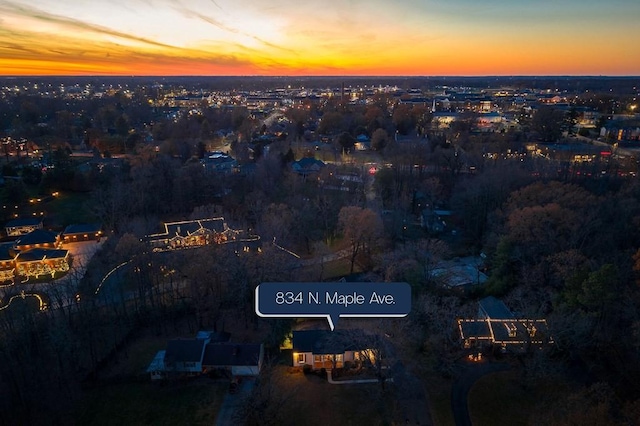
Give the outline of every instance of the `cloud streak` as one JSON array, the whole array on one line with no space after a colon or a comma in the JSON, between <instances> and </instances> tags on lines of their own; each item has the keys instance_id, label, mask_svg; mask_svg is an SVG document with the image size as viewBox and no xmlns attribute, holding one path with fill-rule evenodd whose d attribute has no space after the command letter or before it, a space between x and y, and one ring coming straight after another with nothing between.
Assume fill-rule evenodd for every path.
<instances>
[{"instance_id":1,"label":"cloud streak","mask_svg":"<svg viewBox=\"0 0 640 426\"><path fill-rule=\"evenodd\" d=\"M185 73L188 69L194 74L198 74L197 70L207 73L215 74L219 71L230 73L258 69L255 63L246 56L241 58L229 52L224 53L199 49L178 47L71 18L20 5L9 1L0 1L0 15L9 17L0 27L0 70L7 72L32 68L34 73L38 74L49 69L54 73L65 70L72 74L79 72L127 74L138 73ZM53 24L61 30L44 38L38 31L24 30L11 22L17 19L27 19L42 23Z\"/></svg>"},{"instance_id":2,"label":"cloud streak","mask_svg":"<svg viewBox=\"0 0 640 426\"><path fill-rule=\"evenodd\" d=\"M173 46L151 40L141 37L117 31L97 25L91 24L71 18L49 13L33 7L28 7L9 1L0 1L0 13L8 15L15 15L53 24L59 25L71 31L87 31L92 33L110 36L139 43L145 45L163 48L173 48Z\"/></svg>"},{"instance_id":3,"label":"cloud streak","mask_svg":"<svg viewBox=\"0 0 640 426\"><path fill-rule=\"evenodd\" d=\"M249 33L235 28L209 16L203 14L186 8L182 8L178 11L188 18L195 18L207 23L223 31L243 36L252 39L256 41L264 46L283 51L293 53L297 53L292 49L287 48L268 41L255 35Z\"/></svg>"}]
</instances>

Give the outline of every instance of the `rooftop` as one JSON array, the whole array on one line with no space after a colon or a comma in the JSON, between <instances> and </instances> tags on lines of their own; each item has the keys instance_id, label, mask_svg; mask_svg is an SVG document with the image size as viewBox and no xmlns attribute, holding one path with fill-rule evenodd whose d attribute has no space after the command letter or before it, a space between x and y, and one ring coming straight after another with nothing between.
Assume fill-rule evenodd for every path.
<instances>
[{"instance_id":1,"label":"rooftop","mask_svg":"<svg viewBox=\"0 0 640 426\"><path fill-rule=\"evenodd\" d=\"M5 224L5 228L15 227L30 226L34 226L39 224L42 223L42 218L19 218L11 220Z\"/></svg>"},{"instance_id":2,"label":"rooftop","mask_svg":"<svg viewBox=\"0 0 640 426\"><path fill-rule=\"evenodd\" d=\"M67 226L63 232L63 234L94 234L101 231L102 227L100 224L95 223L93 224L74 224Z\"/></svg>"},{"instance_id":3,"label":"rooftop","mask_svg":"<svg viewBox=\"0 0 640 426\"><path fill-rule=\"evenodd\" d=\"M55 244L58 240L58 233L41 229L36 229L32 231L16 240L15 245L17 246L41 244Z\"/></svg>"},{"instance_id":4,"label":"rooftop","mask_svg":"<svg viewBox=\"0 0 640 426\"><path fill-rule=\"evenodd\" d=\"M260 358L261 348L261 344L257 344L219 343L211 343L206 345L202 364L210 366L245 366L258 365Z\"/></svg>"},{"instance_id":5,"label":"rooftop","mask_svg":"<svg viewBox=\"0 0 640 426\"><path fill-rule=\"evenodd\" d=\"M316 354L333 354L342 353L346 351L360 349L355 341L359 337L363 337L365 334L358 330L336 330L332 331L324 330L305 330L301 331L293 331L293 339L292 337L293 350L297 352L310 352Z\"/></svg>"},{"instance_id":6,"label":"rooftop","mask_svg":"<svg viewBox=\"0 0 640 426\"><path fill-rule=\"evenodd\" d=\"M22 262L39 261L47 259L64 259L68 254L68 250L57 249L35 248L19 253L16 257L16 262Z\"/></svg>"},{"instance_id":7,"label":"rooftop","mask_svg":"<svg viewBox=\"0 0 640 426\"><path fill-rule=\"evenodd\" d=\"M498 320L511 319L515 318L513 314L506 306L502 301L492 296L489 296L484 298L479 301L479 308L481 312L485 315L487 319Z\"/></svg>"},{"instance_id":8,"label":"rooftop","mask_svg":"<svg viewBox=\"0 0 640 426\"><path fill-rule=\"evenodd\" d=\"M202 359L205 340L195 339L176 339L168 341L165 357L166 363L187 362L201 362Z\"/></svg>"}]
</instances>

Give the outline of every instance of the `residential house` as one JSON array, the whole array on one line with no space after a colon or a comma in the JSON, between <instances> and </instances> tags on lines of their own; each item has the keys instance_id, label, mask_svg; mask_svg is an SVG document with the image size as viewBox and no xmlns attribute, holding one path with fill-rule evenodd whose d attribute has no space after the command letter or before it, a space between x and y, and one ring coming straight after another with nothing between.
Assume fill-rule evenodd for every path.
<instances>
[{"instance_id":1,"label":"residential house","mask_svg":"<svg viewBox=\"0 0 640 426\"><path fill-rule=\"evenodd\" d=\"M170 375L197 375L217 370L226 371L233 375L250 376L258 375L262 367L264 356L264 349L262 344L232 343L228 342L230 335L226 333L217 333L209 331L199 331L195 338L183 339L175 339L168 341L166 349L157 352L147 369L152 380L162 379Z\"/></svg>"},{"instance_id":2,"label":"residential house","mask_svg":"<svg viewBox=\"0 0 640 426\"><path fill-rule=\"evenodd\" d=\"M293 357L291 365L299 367L310 366L312 370L342 368L346 362L362 361L366 359L371 360L371 350L366 343L368 339L364 338L364 334L357 330L303 330L292 332Z\"/></svg>"},{"instance_id":3,"label":"residential house","mask_svg":"<svg viewBox=\"0 0 640 426\"><path fill-rule=\"evenodd\" d=\"M194 339L180 339L170 340L167 345L164 358L164 371L171 373L198 374L203 371L203 367L202 363L205 346L209 342L205 339L192 338Z\"/></svg>"},{"instance_id":4,"label":"residential house","mask_svg":"<svg viewBox=\"0 0 640 426\"><path fill-rule=\"evenodd\" d=\"M488 280L487 276L482 270L484 266L484 258L471 256L470 257L456 258L446 261L439 262L431 271L431 276L439 281L441 285L449 289L453 289L457 290L466 291L483 284Z\"/></svg>"},{"instance_id":5,"label":"residential house","mask_svg":"<svg viewBox=\"0 0 640 426\"><path fill-rule=\"evenodd\" d=\"M458 319L457 324L464 348L474 348L493 347L498 348L504 352L523 352L532 347L539 347L554 343L545 319L517 318L502 301L492 296L479 300L479 307L477 318L469 319Z\"/></svg>"},{"instance_id":6,"label":"residential house","mask_svg":"<svg viewBox=\"0 0 640 426\"><path fill-rule=\"evenodd\" d=\"M184 249L196 248L211 244L228 244L235 248L235 252L256 250L261 251L261 238L256 235L247 234L243 231L229 228L222 217L216 218L164 223L165 233L147 235L145 239L150 245L155 252Z\"/></svg>"},{"instance_id":7,"label":"residential house","mask_svg":"<svg viewBox=\"0 0 640 426\"><path fill-rule=\"evenodd\" d=\"M159 350L156 354L147 369L147 373L149 373L151 380L157 380L164 379L166 375L165 364L164 366L164 361L166 354L166 350Z\"/></svg>"},{"instance_id":8,"label":"residential house","mask_svg":"<svg viewBox=\"0 0 640 426\"><path fill-rule=\"evenodd\" d=\"M427 230L432 233L437 234L443 232L446 228L447 225L444 219L450 217L452 213L449 211L439 210L435 210L428 208L423 210L420 215L420 225Z\"/></svg>"},{"instance_id":9,"label":"residential house","mask_svg":"<svg viewBox=\"0 0 640 426\"><path fill-rule=\"evenodd\" d=\"M43 218L18 218L10 221L5 224L5 230L8 236L20 236L25 235L37 229L43 229Z\"/></svg>"},{"instance_id":10,"label":"residential house","mask_svg":"<svg viewBox=\"0 0 640 426\"><path fill-rule=\"evenodd\" d=\"M12 281L15 275L15 255L11 252L12 244L8 244L0 244L0 283Z\"/></svg>"},{"instance_id":11,"label":"residential house","mask_svg":"<svg viewBox=\"0 0 640 426\"><path fill-rule=\"evenodd\" d=\"M216 152L207 153L204 158L200 160L201 163L207 172L230 172L238 167L238 162L232 157L227 154L220 151L214 151Z\"/></svg>"},{"instance_id":12,"label":"residential house","mask_svg":"<svg viewBox=\"0 0 640 426\"><path fill-rule=\"evenodd\" d=\"M16 275L27 277L33 277L38 278L44 275L50 275L55 278L56 273L67 272L69 268L69 251L60 249L61 245L58 233L37 229L22 236L14 242L0 245L0 282L12 281Z\"/></svg>"},{"instance_id":13,"label":"residential house","mask_svg":"<svg viewBox=\"0 0 640 426\"><path fill-rule=\"evenodd\" d=\"M361 151L370 150L371 148L371 142L370 138L366 135L365 134L361 134L356 137L356 141L354 146L356 150Z\"/></svg>"},{"instance_id":14,"label":"residential house","mask_svg":"<svg viewBox=\"0 0 640 426\"><path fill-rule=\"evenodd\" d=\"M62 234L62 239L64 243L78 242L83 241L99 241L102 235L102 228L100 224L73 224L66 227Z\"/></svg>"},{"instance_id":15,"label":"residential house","mask_svg":"<svg viewBox=\"0 0 640 426\"><path fill-rule=\"evenodd\" d=\"M199 331L194 339L175 339L168 341L166 349L158 351L147 369L150 374L152 380L163 379L170 374L199 374L203 371L202 362L205 346L212 341L226 341L230 336L226 333L216 333L208 331Z\"/></svg>"},{"instance_id":16,"label":"residential house","mask_svg":"<svg viewBox=\"0 0 640 426\"><path fill-rule=\"evenodd\" d=\"M637 142L640 141L640 119L635 121L611 121L604 127L600 128L600 137L605 139L618 141L621 142L634 142L633 146L637 146Z\"/></svg>"},{"instance_id":17,"label":"residential house","mask_svg":"<svg viewBox=\"0 0 640 426\"><path fill-rule=\"evenodd\" d=\"M15 274L18 275L38 278L43 275L50 275L54 279L56 272L67 272L69 269L69 254L68 250L58 249L36 248L20 252L15 258Z\"/></svg>"},{"instance_id":18,"label":"residential house","mask_svg":"<svg viewBox=\"0 0 640 426\"><path fill-rule=\"evenodd\" d=\"M477 116L476 121L477 127L480 131L496 131L502 129L501 125L504 121L501 113L497 112L483 112Z\"/></svg>"},{"instance_id":19,"label":"residential house","mask_svg":"<svg viewBox=\"0 0 640 426\"><path fill-rule=\"evenodd\" d=\"M455 112L438 111L433 113L432 125L438 129L442 129L449 128L451 123L459 118L459 114Z\"/></svg>"},{"instance_id":20,"label":"residential house","mask_svg":"<svg viewBox=\"0 0 640 426\"><path fill-rule=\"evenodd\" d=\"M218 370L222 370L228 372L233 376L257 376L262 368L264 357L264 348L262 344L247 343L241 344L239 343L217 342L206 344L202 365L205 371Z\"/></svg>"},{"instance_id":21,"label":"residential house","mask_svg":"<svg viewBox=\"0 0 640 426\"><path fill-rule=\"evenodd\" d=\"M55 232L42 229L36 229L22 236L15 241L13 247L17 251L23 251L35 248L45 248L56 249L61 247L60 235Z\"/></svg>"},{"instance_id":22,"label":"residential house","mask_svg":"<svg viewBox=\"0 0 640 426\"><path fill-rule=\"evenodd\" d=\"M148 235L146 238L154 251L162 251L198 247L213 243L220 243L227 240L230 236L230 231L225 222L223 217L218 218L214 218L164 223L165 233Z\"/></svg>"},{"instance_id":23,"label":"residential house","mask_svg":"<svg viewBox=\"0 0 640 426\"><path fill-rule=\"evenodd\" d=\"M297 173L303 176L307 176L314 173L318 173L325 165L323 161L310 157L305 157L301 159L292 163L292 170Z\"/></svg>"}]
</instances>

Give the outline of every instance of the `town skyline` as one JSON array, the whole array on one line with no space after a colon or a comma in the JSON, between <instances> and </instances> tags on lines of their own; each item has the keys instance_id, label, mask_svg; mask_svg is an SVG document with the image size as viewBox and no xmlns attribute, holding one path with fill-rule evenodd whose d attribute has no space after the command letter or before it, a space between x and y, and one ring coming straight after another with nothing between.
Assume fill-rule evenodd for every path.
<instances>
[{"instance_id":1,"label":"town skyline","mask_svg":"<svg viewBox=\"0 0 640 426\"><path fill-rule=\"evenodd\" d=\"M35 5L18 1L0 1L0 68L2 75L92 75L307 76L432 76L583 75L632 76L640 74L640 55L634 47L639 40L634 31L634 18L640 15L640 4L627 0L610 3L569 1L562 4L520 2L506 5L494 0L479 5L465 0L453 2L434 1L427 3L408 0L393 4L353 2L334 0L322 7L312 1L280 1L264 6L250 1L198 0L180 2L167 0L126 2L106 1L88 3L40 1Z\"/></svg>"}]
</instances>

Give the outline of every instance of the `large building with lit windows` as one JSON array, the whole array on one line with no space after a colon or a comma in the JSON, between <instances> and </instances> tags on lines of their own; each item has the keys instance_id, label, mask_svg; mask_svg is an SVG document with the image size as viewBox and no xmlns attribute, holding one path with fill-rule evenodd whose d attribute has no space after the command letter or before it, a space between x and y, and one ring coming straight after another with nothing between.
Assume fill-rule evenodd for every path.
<instances>
[{"instance_id":1,"label":"large building with lit windows","mask_svg":"<svg viewBox=\"0 0 640 426\"><path fill-rule=\"evenodd\" d=\"M8 237L12 237L25 235L37 229L43 229L43 222L42 218L17 218L10 221L5 224L5 231Z\"/></svg>"},{"instance_id":2,"label":"large building with lit windows","mask_svg":"<svg viewBox=\"0 0 640 426\"><path fill-rule=\"evenodd\" d=\"M37 228L32 231L20 237L11 243L4 243L0 245L0 283L12 282L16 277L39 278L46 276L53 278L69 270L69 251L61 248L62 243L58 233Z\"/></svg>"},{"instance_id":3,"label":"large building with lit windows","mask_svg":"<svg viewBox=\"0 0 640 426\"><path fill-rule=\"evenodd\" d=\"M260 237L255 235L248 235L243 231L229 228L223 218L211 218L164 223L164 232L156 234L147 235L145 239L155 253L156 252L196 248L212 244L237 244L242 251L248 251L252 249L259 249L260 245Z\"/></svg>"}]
</instances>

